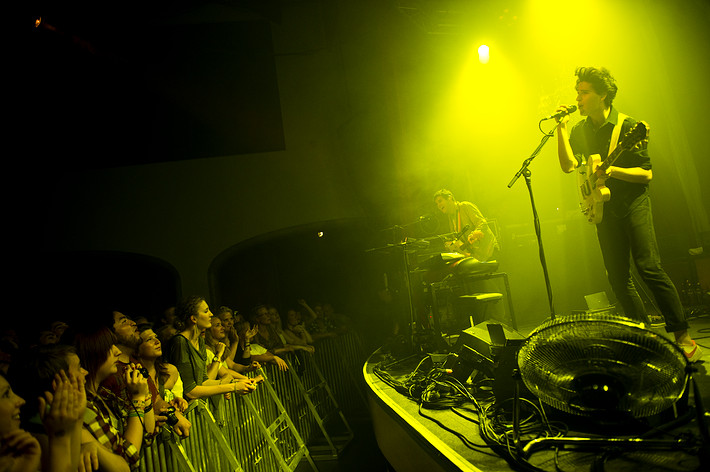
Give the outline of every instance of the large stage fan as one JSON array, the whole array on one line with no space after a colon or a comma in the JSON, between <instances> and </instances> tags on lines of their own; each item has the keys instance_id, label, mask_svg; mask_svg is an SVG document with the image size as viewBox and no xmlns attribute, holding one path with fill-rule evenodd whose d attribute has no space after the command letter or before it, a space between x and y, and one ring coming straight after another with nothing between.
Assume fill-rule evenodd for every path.
<instances>
[{"instance_id":1,"label":"large stage fan","mask_svg":"<svg viewBox=\"0 0 710 472\"><path fill-rule=\"evenodd\" d=\"M666 338L644 328L630 320L604 315L592 315L582 314L551 320L538 327L528 338L518 353L518 363L523 381L529 390L545 403L565 412L583 416L632 417L639 418L654 415L672 406L682 395L687 384L686 360L683 351Z\"/></svg>"},{"instance_id":2,"label":"large stage fan","mask_svg":"<svg viewBox=\"0 0 710 472\"><path fill-rule=\"evenodd\" d=\"M525 341L518 352L519 376L529 391L545 403L566 413L586 417L593 423L625 422L632 418L642 418L658 414L674 405L692 383L696 405L696 414L704 451L710 442L697 383L691 382L693 369L680 348L666 338L646 329L629 319L597 314L582 314L553 319L536 328ZM662 450L687 449L692 441L662 440L651 440L644 438L587 437L573 438L568 437L538 438L531 440L522 449L516 432L516 446L525 457L544 447L577 447ZM515 419L516 427L519 420L519 400L516 395ZM701 453L701 462L707 464L707 454Z\"/></svg>"}]
</instances>

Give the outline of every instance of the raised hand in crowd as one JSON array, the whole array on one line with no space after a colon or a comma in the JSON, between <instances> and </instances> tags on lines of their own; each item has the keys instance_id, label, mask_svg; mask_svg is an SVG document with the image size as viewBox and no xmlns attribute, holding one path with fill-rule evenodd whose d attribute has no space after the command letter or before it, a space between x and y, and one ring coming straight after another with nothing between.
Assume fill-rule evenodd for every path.
<instances>
[{"instance_id":1,"label":"raised hand in crowd","mask_svg":"<svg viewBox=\"0 0 710 472\"><path fill-rule=\"evenodd\" d=\"M52 383L53 393L45 391L43 397L39 397L39 414L48 437L49 446L48 448L49 456L45 462L50 465L49 470L56 471L76 470L80 464L81 434L82 420L87 404L84 376L76 373L67 374L62 369L55 377Z\"/></svg>"}]
</instances>

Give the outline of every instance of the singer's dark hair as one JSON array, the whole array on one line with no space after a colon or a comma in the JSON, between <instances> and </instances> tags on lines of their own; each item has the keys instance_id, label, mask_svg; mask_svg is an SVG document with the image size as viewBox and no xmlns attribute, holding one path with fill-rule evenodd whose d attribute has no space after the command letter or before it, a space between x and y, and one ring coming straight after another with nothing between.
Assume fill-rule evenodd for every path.
<instances>
[{"instance_id":1,"label":"singer's dark hair","mask_svg":"<svg viewBox=\"0 0 710 472\"><path fill-rule=\"evenodd\" d=\"M434 195L434 200L438 197L442 197L446 199L455 199L452 192L450 190L446 189L439 189Z\"/></svg>"},{"instance_id":2,"label":"singer's dark hair","mask_svg":"<svg viewBox=\"0 0 710 472\"><path fill-rule=\"evenodd\" d=\"M617 93L618 89L616 82L607 68L583 67L578 67L575 72L577 79L576 85L582 82L587 82L591 84L598 95L606 95L604 102L606 106L610 107Z\"/></svg>"}]
</instances>

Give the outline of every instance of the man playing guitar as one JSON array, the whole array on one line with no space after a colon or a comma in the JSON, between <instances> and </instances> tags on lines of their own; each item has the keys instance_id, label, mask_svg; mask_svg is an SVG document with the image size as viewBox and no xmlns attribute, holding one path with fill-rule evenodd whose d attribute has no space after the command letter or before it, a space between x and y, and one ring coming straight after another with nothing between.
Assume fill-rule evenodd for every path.
<instances>
[{"instance_id":1,"label":"man playing guitar","mask_svg":"<svg viewBox=\"0 0 710 472\"><path fill-rule=\"evenodd\" d=\"M451 191L444 189L435 192L434 199L438 209L448 217L449 231L460 234L457 239L447 242L445 246L450 252L457 252L472 257L481 262L490 261L498 247L497 239L477 206L472 203L464 201L460 202L456 201Z\"/></svg>"},{"instance_id":2,"label":"man playing guitar","mask_svg":"<svg viewBox=\"0 0 710 472\"><path fill-rule=\"evenodd\" d=\"M676 289L661 265L653 224L648 187L652 177L651 163L645 140L640 145L623 151L613 165L603 168L594 169L598 185L606 186L610 193L604 203L601 220L595 226L610 284L627 317L648 323L644 305L635 288L630 271L631 256L641 277L653 294L665 319L667 332L673 332L677 343L682 348L690 361L697 361L702 355L700 349L688 334L688 324ZM598 154L603 159L610 155L620 140L611 143L612 136L623 136L637 126L636 121L621 114L612 104L618 90L615 80L606 68L582 67L576 70L576 98L580 114L587 118L574 125L568 133L569 114L558 117L559 125L557 129L559 164L566 174L584 165L590 157ZM567 106L560 106L557 111L567 111Z\"/></svg>"}]
</instances>

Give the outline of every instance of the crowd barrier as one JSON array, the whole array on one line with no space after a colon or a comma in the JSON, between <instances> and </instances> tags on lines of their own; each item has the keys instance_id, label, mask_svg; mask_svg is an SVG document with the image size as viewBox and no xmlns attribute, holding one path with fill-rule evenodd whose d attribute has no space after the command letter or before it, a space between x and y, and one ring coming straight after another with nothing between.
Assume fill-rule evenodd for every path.
<instances>
[{"instance_id":1,"label":"crowd barrier","mask_svg":"<svg viewBox=\"0 0 710 472\"><path fill-rule=\"evenodd\" d=\"M347 419L348 414L365 408L363 385L359 375L365 357L357 334L352 333L318 341L314 355L301 351L283 357L289 365L289 371L281 371L274 365L261 366L265 381L252 393L245 396L234 395L221 401L218 412L208 400L191 401L185 416L193 423L189 438L180 439L166 427L151 446L142 448L140 470L145 472L200 471L231 471L258 472L293 471L304 458L314 470L318 470L313 459L324 458L336 458L354 436Z\"/></svg>"}]
</instances>

